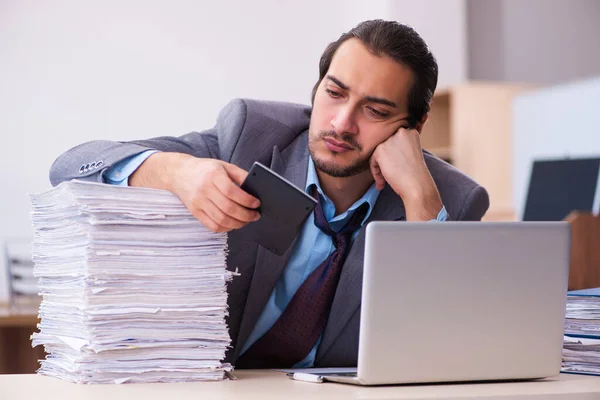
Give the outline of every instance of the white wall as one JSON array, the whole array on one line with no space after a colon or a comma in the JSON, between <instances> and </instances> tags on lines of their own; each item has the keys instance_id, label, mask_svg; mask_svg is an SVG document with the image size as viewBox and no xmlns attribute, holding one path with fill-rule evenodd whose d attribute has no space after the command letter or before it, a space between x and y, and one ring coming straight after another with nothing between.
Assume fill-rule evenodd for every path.
<instances>
[{"instance_id":1,"label":"white wall","mask_svg":"<svg viewBox=\"0 0 600 400\"><path fill-rule=\"evenodd\" d=\"M0 198L0 242L8 237L31 235L28 194L49 188L47 174L51 163L60 153L79 143L94 139L128 140L163 135L178 135L212 126L221 107L234 97L248 97L309 103L311 89L317 78L319 57L327 44L362 20L374 18L397 19L418 29L437 54L441 72L441 86L462 81L466 73L462 56L465 47L463 42L464 0L395 1L391 0L315 0L191 1L127 0L123 1L29 0L0 0L0 183L4 193ZM5 285L0 272L0 300L6 296Z\"/></svg>"},{"instance_id":2,"label":"white wall","mask_svg":"<svg viewBox=\"0 0 600 400\"><path fill-rule=\"evenodd\" d=\"M550 85L588 78L600 75L600 51L598 51L598 37L600 37L600 0L467 0L467 11L469 58L469 77L473 79L530 83Z\"/></svg>"},{"instance_id":3,"label":"white wall","mask_svg":"<svg viewBox=\"0 0 600 400\"><path fill-rule=\"evenodd\" d=\"M592 79L553 87L519 95L514 101L513 109L513 197L518 219L522 218L533 160L538 159L547 159L569 157L600 157L600 113L597 108L600 103L600 77Z\"/></svg>"},{"instance_id":4,"label":"white wall","mask_svg":"<svg viewBox=\"0 0 600 400\"><path fill-rule=\"evenodd\" d=\"M427 0L423 1L397 0L390 0L390 12L391 18L412 26L425 40L435 56L439 65L439 75L438 88L443 88L457 83L461 83L467 80L468 70L467 27L467 11L466 0ZM364 3L370 4L369 0Z\"/></svg>"},{"instance_id":5,"label":"white wall","mask_svg":"<svg viewBox=\"0 0 600 400\"><path fill-rule=\"evenodd\" d=\"M600 51L598 51L598 37L600 37L600 0L504 0L504 58L505 80L511 82L528 82L549 85L598 76L600 72Z\"/></svg>"}]
</instances>

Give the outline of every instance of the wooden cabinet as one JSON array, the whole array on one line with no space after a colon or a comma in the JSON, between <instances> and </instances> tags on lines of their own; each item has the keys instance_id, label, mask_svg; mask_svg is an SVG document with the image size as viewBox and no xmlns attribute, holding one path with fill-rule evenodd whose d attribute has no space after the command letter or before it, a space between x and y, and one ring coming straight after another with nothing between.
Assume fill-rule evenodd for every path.
<instances>
[{"instance_id":1,"label":"wooden cabinet","mask_svg":"<svg viewBox=\"0 0 600 400\"><path fill-rule=\"evenodd\" d=\"M39 367L38 360L45 358L44 348L40 347L32 348L30 338L31 334L36 330L36 326L38 322L37 312L37 308L18 310L14 310L7 304L0 304L0 374L15 374L34 373Z\"/></svg>"},{"instance_id":2,"label":"wooden cabinet","mask_svg":"<svg viewBox=\"0 0 600 400\"><path fill-rule=\"evenodd\" d=\"M576 290L600 287L600 246L597 245L600 243L600 215L594 215L590 213L574 211L565 218L571 225L571 248L568 290Z\"/></svg>"},{"instance_id":3,"label":"wooden cabinet","mask_svg":"<svg viewBox=\"0 0 600 400\"><path fill-rule=\"evenodd\" d=\"M511 128L512 100L516 94L534 88L530 86L496 83L472 82L437 91L434 97L429 118L421 135L423 147L443 159L448 161L488 190L490 197L490 208L483 220L515 220L514 207L512 203L512 135Z\"/></svg>"}]
</instances>

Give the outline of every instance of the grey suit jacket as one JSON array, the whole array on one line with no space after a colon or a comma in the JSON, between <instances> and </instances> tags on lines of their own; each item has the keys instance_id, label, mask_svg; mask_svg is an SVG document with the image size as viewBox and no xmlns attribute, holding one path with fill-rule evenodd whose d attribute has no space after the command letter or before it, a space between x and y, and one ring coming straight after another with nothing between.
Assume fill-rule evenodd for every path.
<instances>
[{"instance_id":1,"label":"grey suit jacket","mask_svg":"<svg viewBox=\"0 0 600 400\"><path fill-rule=\"evenodd\" d=\"M307 136L311 110L307 106L285 103L238 99L229 103L220 113L215 128L202 132L193 132L181 137L164 137L123 143L106 141L93 141L78 146L61 155L51 167L50 180L54 186L64 180L79 179L101 182L103 173L116 163L128 157L149 149L190 154L199 157L209 157L223 160L248 170L255 160L265 164L301 188L305 185L308 164ZM278 256L253 243L249 226L229 233L228 269L238 269L242 275L233 279L228 288L230 313L228 323L233 346L226 359L234 363L284 269L293 247L283 256ZM332 307L331 313L315 358L315 366L356 366L357 359L365 230L364 226L354 243L344 266ZM452 220L480 220L489 206L487 191L453 167L424 151L425 161L437 185L443 202ZM405 220L405 211L401 198L387 185L380 195L368 220Z\"/></svg>"}]
</instances>

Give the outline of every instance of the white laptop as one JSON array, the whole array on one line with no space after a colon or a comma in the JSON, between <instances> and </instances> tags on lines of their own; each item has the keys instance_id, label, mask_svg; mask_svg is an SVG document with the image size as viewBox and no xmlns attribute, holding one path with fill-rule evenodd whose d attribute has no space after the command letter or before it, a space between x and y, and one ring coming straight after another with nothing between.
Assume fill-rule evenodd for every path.
<instances>
[{"instance_id":1,"label":"white laptop","mask_svg":"<svg viewBox=\"0 0 600 400\"><path fill-rule=\"evenodd\" d=\"M357 374L353 377L346 374L324 376L324 380L366 385L495 380L518 380L548 377L560 373L570 250L570 225L565 222L517 222L509 223L459 222L431 223L373 222L367 225Z\"/></svg>"}]
</instances>

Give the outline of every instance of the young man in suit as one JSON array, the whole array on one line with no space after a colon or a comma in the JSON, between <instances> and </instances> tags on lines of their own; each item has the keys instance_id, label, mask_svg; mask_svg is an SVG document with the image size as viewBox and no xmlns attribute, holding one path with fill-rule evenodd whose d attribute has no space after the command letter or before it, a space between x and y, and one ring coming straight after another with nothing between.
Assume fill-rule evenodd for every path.
<instances>
[{"instance_id":1,"label":"young man in suit","mask_svg":"<svg viewBox=\"0 0 600 400\"><path fill-rule=\"evenodd\" d=\"M213 231L229 232L228 267L242 272L229 286L230 315L228 321L233 348L226 357L239 368L355 366L357 358L365 224L373 220L443 221L448 220L480 220L488 208L489 200L485 190L453 167L422 150L419 135L426 121L437 82L437 64L426 44L414 30L397 22L375 20L363 22L328 46L320 60L318 81L312 92L312 107L283 103L235 99L223 109L214 128L200 133L193 132L178 138L164 137L125 143L94 141L78 146L59 157L51 168L50 177L52 185L71 178L116 184L164 189L173 192L204 225ZM255 209L260 202L239 188L254 160L265 164L319 200L319 204L286 254L278 256L255 244L251 237L251 223L260 217Z\"/></svg>"}]
</instances>

